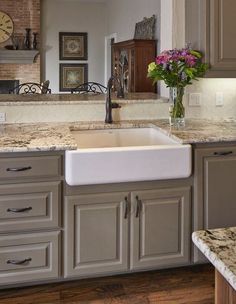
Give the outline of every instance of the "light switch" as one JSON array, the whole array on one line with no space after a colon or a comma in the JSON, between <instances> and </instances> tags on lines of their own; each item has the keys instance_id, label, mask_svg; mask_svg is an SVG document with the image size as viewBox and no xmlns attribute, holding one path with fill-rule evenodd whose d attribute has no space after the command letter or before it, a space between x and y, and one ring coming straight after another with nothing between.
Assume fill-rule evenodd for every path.
<instances>
[{"instance_id":1,"label":"light switch","mask_svg":"<svg viewBox=\"0 0 236 304\"><path fill-rule=\"evenodd\" d=\"M217 107L222 107L224 104L224 96L223 92L216 92L215 103Z\"/></svg>"},{"instance_id":2,"label":"light switch","mask_svg":"<svg viewBox=\"0 0 236 304\"><path fill-rule=\"evenodd\" d=\"M0 112L0 123L5 122L6 122L6 113L2 112Z\"/></svg>"},{"instance_id":3,"label":"light switch","mask_svg":"<svg viewBox=\"0 0 236 304\"><path fill-rule=\"evenodd\" d=\"M189 106L197 107L201 106L201 93L190 93L189 96Z\"/></svg>"}]
</instances>

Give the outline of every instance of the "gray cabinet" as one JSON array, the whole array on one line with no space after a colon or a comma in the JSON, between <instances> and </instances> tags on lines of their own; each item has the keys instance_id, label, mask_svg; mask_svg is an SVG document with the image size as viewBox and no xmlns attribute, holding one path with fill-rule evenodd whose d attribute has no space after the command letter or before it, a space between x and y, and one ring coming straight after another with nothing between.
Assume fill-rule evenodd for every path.
<instances>
[{"instance_id":1,"label":"gray cabinet","mask_svg":"<svg viewBox=\"0 0 236 304\"><path fill-rule=\"evenodd\" d=\"M54 232L32 233L23 234L3 235L0 236L0 285L4 285L11 283L34 282L40 280L45 280L58 278L60 269L60 259L59 261L60 253L59 254L60 246L60 231L52 231Z\"/></svg>"},{"instance_id":2,"label":"gray cabinet","mask_svg":"<svg viewBox=\"0 0 236 304\"><path fill-rule=\"evenodd\" d=\"M22 184L14 184L0 185L0 232L17 232L20 230L26 230L30 231L38 229L56 228L60 228L60 221L59 217L61 204L61 186L59 181L51 182L32 183Z\"/></svg>"},{"instance_id":3,"label":"gray cabinet","mask_svg":"<svg viewBox=\"0 0 236 304\"><path fill-rule=\"evenodd\" d=\"M94 275L103 273L123 271L128 268L127 252L128 248L128 211L127 192L122 193L82 195L67 197L65 201L65 208L64 212L65 220L65 239L64 237L65 262L64 267L65 277L88 275Z\"/></svg>"},{"instance_id":4,"label":"gray cabinet","mask_svg":"<svg viewBox=\"0 0 236 304\"><path fill-rule=\"evenodd\" d=\"M153 190L134 192L132 194L131 230L131 269L145 268L176 265L181 264L187 264L190 260L190 220L191 216L190 209L190 187L180 188Z\"/></svg>"},{"instance_id":5,"label":"gray cabinet","mask_svg":"<svg viewBox=\"0 0 236 304\"><path fill-rule=\"evenodd\" d=\"M190 186L174 188L170 186L164 189L123 192L116 192L67 196L65 201L64 216L65 227L64 248L65 252L64 271L66 277L93 275L112 272L117 272L141 269L145 270L174 265L187 265L190 261L190 254L191 210Z\"/></svg>"},{"instance_id":6,"label":"gray cabinet","mask_svg":"<svg viewBox=\"0 0 236 304\"><path fill-rule=\"evenodd\" d=\"M233 226L236 226L236 188L235 184L236 178L236 147L230 146L223 146L225 147L205 148L201 148L195 149L195 174L194 181L195 179L194 196L194 230L218 228ZM194 257L195 261L199 261L198 250L195 249L195 255Z\"/></svg>"},{"instance_id":7,"label":"gray cabinet","mask_svg":"<svg viewBox=\"0 0 236 304\"><path fill-rule=\"evenodd\" d=\"M233 0L185 0L186 6L186 42L191 43L193 48L200 50L204 53L206 62L210 64L210 69L206 76L209 77L213 77L236 78L236 53L235 30L236 2Z\"/></svg>"},{"instance_id":8,"label":"gray cabinet","mask_svg":"<svg viewBox=\"0 0 236 304\"><path fill-rule=\"evenodd\" d=\"M16 153L2 154L0 157L0 285L29 283L40 281L59 278L61 266L60 264L61 250L60 242L61 236L61 192L62 164L62 157L60 153L55 152L46 154L40 153Z\"/></svg>"}]
</instances>

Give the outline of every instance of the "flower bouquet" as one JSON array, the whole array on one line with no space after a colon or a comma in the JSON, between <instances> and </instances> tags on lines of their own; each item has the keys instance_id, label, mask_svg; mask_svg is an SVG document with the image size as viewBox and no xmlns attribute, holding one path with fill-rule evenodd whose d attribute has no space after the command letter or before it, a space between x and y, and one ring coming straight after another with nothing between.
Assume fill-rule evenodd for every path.
<instances>
[{"instance_id":1,"label":"flower bouquet","mask_svg":"<svg viewBox=\"0 0 236 304\"><path fill-rule=\"evenodd\" d=\"M171 98L174 104L170 113L173 124L179 126L184 125L185 109L184 111L183 100L184 90L186 86L192 84L192 80L196 80L198 77L202 77L205 73L209 65L202 63L202 56L200 52L193 50L189 48L184 48L182 49L176 49L164 51L160 55L156 57L156 60L148 65L148 77L152 79L155 84L158 80L163 80L167 86L171 89L170 92Z\"/></svg>"}]
</instances>

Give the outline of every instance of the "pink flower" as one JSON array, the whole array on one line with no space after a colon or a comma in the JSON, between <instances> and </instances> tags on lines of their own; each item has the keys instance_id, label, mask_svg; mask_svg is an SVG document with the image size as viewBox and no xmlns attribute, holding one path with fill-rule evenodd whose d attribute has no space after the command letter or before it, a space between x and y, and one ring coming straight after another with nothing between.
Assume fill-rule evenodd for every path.
<instances>
[{"instance_id":1,"label":"pink flower","mask_svg":"<svg viewBox=\"0 0 236 304\"><path fill-rule=\"evenodd\" d=\"M185 56L185 60L186 64L190 67L192 67L196 64L197 60L198 59L194 56L190 54Z\"/></svg>"}]
</instances>

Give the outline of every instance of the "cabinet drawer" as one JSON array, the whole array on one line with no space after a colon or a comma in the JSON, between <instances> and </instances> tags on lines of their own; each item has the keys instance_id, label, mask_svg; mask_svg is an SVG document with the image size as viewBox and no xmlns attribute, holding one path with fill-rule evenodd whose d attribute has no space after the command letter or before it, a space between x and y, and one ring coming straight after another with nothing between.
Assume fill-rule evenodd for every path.
<instances>
[{"instance_id":1,"label":"cabinet drawer","mask_svg":"<svg viewBox=\"0 0 236 304\"><path fill-rule=\"evenodd\" d=\"M25 178L48 177L57 177L61 175L61 156L53 156L31 157L5 158L0 158L0 179L15 179L25 177Z\"/></svg>"},{"instance_id":2,"label":"cabinet drawer","mask_svg":"<svg viewBox=\"0 0 236 304\"><path fill-rule=\"evenodd\" d=\"M20 283L37 280L44 279L57 278L59 275L59 258L60 232L50 232L46 233L23 234L8 236L0 236L0 285L5 285L9 283Z\"/></svg>"},{"instance_id":3,"label":"cabinet drawer","mask_svg":"<svg viewBox=\"0 0 236 304\"><path fill-rule=\"evenodd\" d=\"M31 229L56 228L60 226L59 217L59 212L61 201L61 188L59 180L58 182L31 183L23 184L4 185L0 186L0 232L6 232Z\"/></svg>"}]
</instances>

